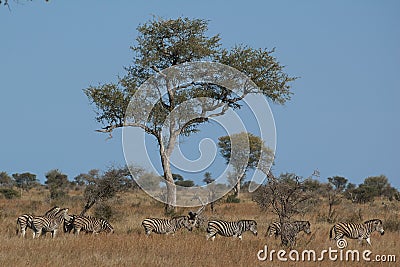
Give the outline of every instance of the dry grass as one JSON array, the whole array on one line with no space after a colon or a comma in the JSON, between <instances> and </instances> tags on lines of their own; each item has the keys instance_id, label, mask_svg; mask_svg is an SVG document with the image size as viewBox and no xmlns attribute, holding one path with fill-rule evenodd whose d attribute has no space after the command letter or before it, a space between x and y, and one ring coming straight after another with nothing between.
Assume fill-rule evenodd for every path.
<instances>
[{"instance_id":1,"label":"dry grass","mask_svg":"<svg viewBox=\"0 0 400 267\"><path fill-rule=\"evenodd\" d=\"M301 263L297 262L279 262L275 256L273 264L269 261L259 262L256 253L266 245L271 249L280 250L279 240L264 237L268 224L275 219L274 215L261 212L248 195L240 204L219 204L216 213L212 214L207 210L205 214L208 218L220 218L229 220L246 219L254 219L258 221L259 235L255 236L249 233L245 233L242 241L218 236L214 242L206 241L204 229L199 229L192 232L182 230L174 235L153 235L146 237L140 223L147 216L163 217L163 206L141 193L125 194L112 203L118 212L112 223L115 229L114 235L81 235L77 237L61 233L53 240L49 236L36 240L32 240L29 229L25 240L15 236L15 224L17 216L26 212L41 214L56 204L70 208L71 213L78 213L82 204L77 200L72 200L65 203L46 203L46 192L33 191L16 200L0 199L0 266L115 266L305 266L400 266L394 263L336 262L330 261ZM318 252L331 247L336 250L336 245L330 241L328 235L331 225L320 219L327 212L327 207L322 202L312 213L295 219L311 220L312 228L312 235L299 234L296 250L313 249ZM381 218L399 221L400 203L391 204L390 208L382 208L379 202L363 205L355 205L343 202L337 209L338 218L357 218L360 214L362 220ZM400 258L400 231L389 231L383 237L376 233L371 236L373 248L359 245L356 240L348 240L348 249L370 250L375 254L394 254ZM178 213L184 214L189 209L179 209Z\"/></svg>"}]
</instances>

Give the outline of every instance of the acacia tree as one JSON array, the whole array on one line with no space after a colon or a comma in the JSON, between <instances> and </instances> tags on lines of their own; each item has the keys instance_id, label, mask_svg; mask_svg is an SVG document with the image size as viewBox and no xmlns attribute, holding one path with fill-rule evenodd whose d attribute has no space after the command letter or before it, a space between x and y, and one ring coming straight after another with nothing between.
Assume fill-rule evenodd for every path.
<instances>
[{"instance_id":1,"label":"acacia tree","mask_svg":"<svg viewBox=\"0 0 400 267\"><path fill-rule=\"evenodd\" d=\"M230 136L223 136L219 138L218 146L220 153L226 160L226 164L232 164L234 171L230 176L232 180L231 183L234 187L234 192L236 197L239 197L241 185L246 175L247 170L257 168L261 159L265 165L271 166L273 159L273 151L266 146L261 138L250 133L242 132L243 133L234 134ZM232 147L236 147L233 151Z\"/></svg>"},{"instance_id":2,"label":"acacia tree","mask_svg":"<svg viewBox=\"0 0 400 267\"><path fill-rule=\"evenodd\" d=\"M71 184L69 183L67 175L62 173L58 170L54 169L49 171L45 174L46 179L45 183L48 187L50 192L50 199L54 199L61 198L65 197L67 187Z\"/></svg>"},{"instance_id":3,"label":"acacia tree","mask_svg":"<svg viewBox=\"0 0 400 267\"><path fill-rule=\"evenodd\" d=\"M84 197L86 202L83 209L80 214L81 216L85 214L93 205L103 202L112 198L119 192L132 188L133 183L133 176L129 171L127 167L119 168L115 168L111 167L107 170L102 175L99 170L91 170L86 174L82 174L78 175L75 179L77 181L82 181L86 186L84 193ZM141 168L135 168L136 171L135 176L139 176L143 172Z\"/></svg>"},{"instance_id":4,"label":"acacia tree","mask_svg":"<svg viewBox=\"0 0 400 267\"><path fill-rule=\"evenodd\" d=\"M0 187L6 187L11 188L13 186L14 182L10 176L9 176L7 172L0 172Z\"/></svg>"},{"instance_id":5,"label":"acacia tree","mask_svg":"<svg viewBox=\"0 0 400 267\"><path fill-rule=\"evenodd\" d=\"M163 70L188 62L210 61L224 64L234 67L249 77L260 89L259 93L276 103L283 104L291 98L290 83L296 77L289 77L283 70L283 66L272 56L273 50L261 49L255 49L242 45L229 49L222 48L219 34L207 37L208 21L200 19L179 18L175 19L153 19L139 26L135 45L131 47L133 54L132 64L124 69L128 72L116 83L108 83L89 87L83 90L91 102L95 105L97 114L96 120L105 126L99 132L111 133L114 129L124 127L138 127L142 129L148 134L154 136L159 146L159 152L163 170L163 177L166 182L167 190L167 200L166 211L172 210L176 202L176 190L170 166L170 157L179 135L189 135L194 132L198 131L198 126L208 120L210 112L214 112L213 116L223 115L228 108L240 108L240 102L249 92L244 92L240 97L228 89L215 83L201 82L194 81L169 87L166 94L159 96L159 100L152 110L147 120L143 121L132 117L129 123L124 123L125 113L130 100L141 85L151 77L162 74ZM187 106L186 112L180 112L177 117L172 118L168 116L181 104L193 99L204 97L214 100L207 105ZM188 120L185 114L189 112L199 108L202 116ZM167 127L168 136L162 136L162 127ZM143 95L143 102L154 95Z\"/></svg>"},{"instance_id":6,"label":"acacia tree","mask_svg":"<svg viewBox=\"0 0 400 267\"><path fill-rule=\"evenodd\" d=\"M30 189L38 185L38 181L35 174L32 174L28 172L27 172L19 174L19 173L12 174L13 180L14 178L15 184L16 186L21 189L21 196L22 194L22 190L28 191Z\"/></svg>"}]
</instances>

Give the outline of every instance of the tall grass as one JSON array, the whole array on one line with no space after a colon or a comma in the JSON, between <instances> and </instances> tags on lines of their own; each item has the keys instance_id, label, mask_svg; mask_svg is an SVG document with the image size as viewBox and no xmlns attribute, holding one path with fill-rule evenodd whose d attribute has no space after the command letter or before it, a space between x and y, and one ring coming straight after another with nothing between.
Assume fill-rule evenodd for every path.
<instances>
[{"instance_id":1,"label":"tall grass","mask_svg":"<svg viewBox=\"0 0 400 267\"><path fill-rule=\"evenodd\" d=\"M396 263L377 263L328 261L318 262L281 262L275 257L273 262L267 261L262 262L257 259L257 252L267 245L269 250L281 250L279 239L264 237L268 224L277 219L274 214L262 212L249 196L243 195L240 203L223 203L216 206L216 212L212 214L207 208L204 215L209 219L217 218L229 220L254 219L258 222L259 236L254 236L250 233L244 233L242 242L236 239L217 236L215 241L206 240L204 228L189 232L184 229L173 235L155 235L146 236L140 222L147 217L164 217L163 206L141 192L125 194L112 203L116 215L111 220L116 232L111 235L70 235L59 232L55 239L51 239L49 235L39 239L33 240L29 229L25 240L15 236L16 218L21 214L27 212L42 214L55 204L46 202L46 194L33 190L28 193L24 193L21 199L12 200L0 199L0 266L158 266L400 266L400 243L399 218L400 203L396 202L391 203L389 209L378 202L362 205L357 205L344 201L337 207L338 220L362 221L379 217L390 224L384 236L374 233L371 238L373 247L358 244L358 240L348 240L348 249L371 250L374 254L395 254L398 258ZM300 220L310 220L312 227L312 234L308 235L301 233L298 238L296 249L300 251L307 249L313 249L318 253L324 249L337 249L335 243L329 240L329 230L332 225L321 219L327 212L327 204L322 200L311 212L294 218ZM80 212L82 205L78 198L72 198L64 203L56 204L70 209L71 214ZM177 214L186 214L190 210L182 208L177 210Z\"/></svg>"}]
</instances>

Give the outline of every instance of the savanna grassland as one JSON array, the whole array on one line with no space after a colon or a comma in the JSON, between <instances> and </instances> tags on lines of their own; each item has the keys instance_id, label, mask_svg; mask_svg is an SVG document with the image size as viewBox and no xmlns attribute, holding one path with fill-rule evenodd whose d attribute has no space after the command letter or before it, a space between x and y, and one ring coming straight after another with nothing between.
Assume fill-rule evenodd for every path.
<instances>
[{"instance_id":1,"label":"savanna grassland","mask_svg":"<svg viewBox=\"0 0 400 267\"><path fill-rule=\"evenodd\" d=\"M24 213L42 214L54 205L70 208L70 214L80 213L83 201L78 197L82 192L71 191L69 200L61 203L49 203L46 199L47 191L33 189L18 199L0 199L0 266L400 266L400 201L386 202L384 206L381 200L361 205L344 201L335 207L337 220L361 222L373 218L379 218L384 221L385 235L382 236L376 232L371 237L372 247L358 244L357 240L349 240L347 249L372 250L370 258L374 259L375 255L396 255L396 262L365 262L361 258L359 262L329 261L327 254L324 261L309 262L279 261L274 253L273 261L259 261L256 253L267 245L269 250L280 250L280 239L268 238L264 236L269 223L276 220L276 216L269 212L261 211L257 204L251 200L251 196L244 194L240 203L219 203L214 214L207 208L204 214L207 219L217 218L229 220L252 219L257 220L259 235L255 236L248 232L244 234L242 241L218 236L214 242L205 238L205 230L201 228L192 232L182 229L174 235L154 235L146 237L140 222L147 217L165 217L163 206L140 191L122 194L111 203L115 213L110 221L114 227L115 233L111 235L100 234L95 236L82 234L78 236L59 232L55 239L51 239L49 234L39 239L32 240L32 232L29 228L25 240L15 235L16 218ZM321 199L316 202L313 210L304 215L299 215L294 219L310 221L312 233L308 235L303 233L299 234L295 249L300 252L306 249L316 251L318 259L322 250L331 248L337 249L336 244L329 240L329 230L332 225L325 221L328 206L325 200ZM187 214L188 209L179 208L176 215Z\"/></svg>"}]
</instances>

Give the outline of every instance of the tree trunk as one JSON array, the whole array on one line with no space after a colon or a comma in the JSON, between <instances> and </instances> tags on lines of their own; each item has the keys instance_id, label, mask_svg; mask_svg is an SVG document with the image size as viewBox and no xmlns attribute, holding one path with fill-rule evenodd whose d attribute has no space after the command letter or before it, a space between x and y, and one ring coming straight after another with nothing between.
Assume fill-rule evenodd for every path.
<instances>
[{"instance_id":1,"label":"tree trunk","mask_svg":"<svg viewBox=\"0 0 400 267\"><path fill-rule=\"evenodd\" d=\"M236 198L239 198L240 191L241 187L241 183L239 179L238 182L236 184L234 188L234 194Z\"/></svg>"},{"instance_id":2,"label":"tree trunk","mask_svg":"<svg viewBox=\"0 0 400 267\"><path fill-rule=\"evenodd\" d=\"M239 198L241 188L241 184L242 180L244 177L244 172L239 178L238 176L237 182L234 187L234 194L236 198Z\"/></svg>"},{"instance_id":3,"label":"tree trunk","mask_svg":"<svg viewBox=\"0 0 400 267\"><path fill-rule=\"evenodd\" d=\"M169 157L166 152L162 149L160 149L160 154L163 168L164 172L164 178L166 182L167 195L166 196L166 203L165 212L168 213L175 211L176 201L176 186L174 182L170 166Z\"/></svg>"}]
</instances>

